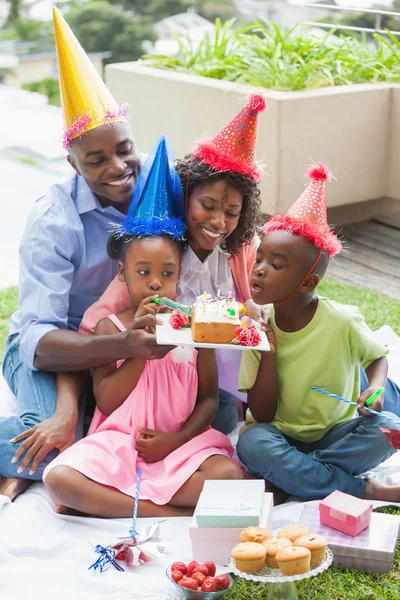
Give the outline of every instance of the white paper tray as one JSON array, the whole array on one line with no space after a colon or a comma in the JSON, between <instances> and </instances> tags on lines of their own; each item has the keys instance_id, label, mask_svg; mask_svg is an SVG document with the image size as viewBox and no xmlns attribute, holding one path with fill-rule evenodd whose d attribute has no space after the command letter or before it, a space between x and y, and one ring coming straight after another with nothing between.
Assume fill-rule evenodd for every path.
<instances>
[{"instance_id":1,"label":"white paper tray","mask_svg":"<svg viewBox=\"0 0 400 600\"><path fill-rule=\"evenodd\" d=\"M266 334L262 330L260 333L262 340L260 344L256 346L250 347L232 344L214 344L195 342L192 337L192 332L191 328L183 328L179 330L173 329L169 322L170 313L163 313L156 316L163 320L163 325L156 325L156 338L159 345L191 346L198 348L224 348L232 350L247 350L270 351L270 346ZM260 326L256 323L254 323L259 330Z\"/></svg>"}]
</instances>

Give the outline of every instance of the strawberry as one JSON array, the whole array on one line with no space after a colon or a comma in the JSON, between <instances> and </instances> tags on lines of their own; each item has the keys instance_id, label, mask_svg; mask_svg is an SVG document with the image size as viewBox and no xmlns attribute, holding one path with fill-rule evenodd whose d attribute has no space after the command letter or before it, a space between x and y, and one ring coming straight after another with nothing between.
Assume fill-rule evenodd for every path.
<instances>
[{"instance_id":1,"label":"strawberry","mask_svg":"<svg viewBox=\"0 0 400 600\"><path fill-rule=\"evenodd\" d=\"M230 584L230 580L228 576L225 574L223 574L216 577L215 580L217 582L218 590L223 590L228 588Z\"/></svg>"},{"instance_id":2,"label":"strawberry","mask_svg":"<svg viewBox=\"0 0 400 600\"><path fill-rule=\"evenodd\" d=\"M198 571L195 571L192 575L191 577L197 581L200 586L201 586L206 577L204 574Z\"/></svg>"},{"instance_id":3,"label":"strawberry","mask_svg":"<svg viewBox=\"0 0 400 600\"><path fill-rule=\"evenodd\" d=\"M205 577L209 575L208 569L206 565L204 564L198 564L194 569L193 568L192 575L197 572L203 573Z\"/></svg>"},{"instance_id":4,"label":"strawberry","mask_svg":"<svg viewBox=\"0 0 400 600\"><path fill-rule=\"evenodd\" d=\"M173 571L171 571L171 577L177 584L184 576L181 571L175 570Z\"/></svg>"},{"instance_id":5,"label":"strawberry","mask_svg":"<svg viewBox=\"0 0 400 600\"><path fill-rule=\"evenodd\" d=\"M183 578L179 580L178 585L185 588L192 590L197 590L198 584L198 582L194 579L190 577L183 577Z\"/></svg>"},{"instance_id":6,"label":"strawberry","mask_svg":"<svg viewBox=\"0 0 400 600\"><path fill-rule=\"evenodd\" d=\"M218 591L218 585L216 580L212 577L206 577L202 585L202 592L213 592Z\"/></svg>"},{"instance_id":7,"label":"strawberry","mask_svg":"<svg viewBox=\"0 0 400 600\"><path fill-rule=\"evenodd\" d=\"M186 575L187 571L187 569L186 565L182 562L174 562L171 566L171 572L174 571L179 571L184 575Z\"/></svg>"},{"instance_id":8,"label":"strawberry","mask_svg":"<svg viewBox=\"0 0 400 600\"><path fill-rule=\"evenodd\" d=\"M216 566L214 562L213 561L209 561L204 563L205 565L208 569L208 575L214 577L216 572Z\"/></svg>"},{"instance_id":9,"label":"strawberry","mask_svg":"<svg viewBox=\"0 0 400 600\"><path fill-rule=\"evenodd\" d=\"M192 575L193 571L199 564L197 561L191 561L187 566L187 576L189 577Z\"/></svg>"}]
</instances>

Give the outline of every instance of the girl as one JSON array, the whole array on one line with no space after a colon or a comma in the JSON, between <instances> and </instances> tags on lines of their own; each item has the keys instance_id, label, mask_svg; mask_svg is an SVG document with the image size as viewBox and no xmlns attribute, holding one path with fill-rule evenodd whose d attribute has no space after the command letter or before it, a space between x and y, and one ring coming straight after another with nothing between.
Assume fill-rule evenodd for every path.
<instances>
[{"instance_id":1,"label":"girl","mask_svg":"<svg viewBox=\"0 0 400 600\"><path fill-rule=\"evenodd\" d=\"M257 185L262 173L255 161L257 114L265 109L265 100L259 96L251 96L248 103L221 131L215 138L202 140L185 159L177 162L177 170L182 182L186 201L187 247L183 254L180 279L177 289L177 300L190 306L204 290L215 296L219 290L225 296L231 291L239 301L244 302L249 315L259 321L263 315L263 309L252 301L249 283L259 241L257 232L262 223L260 208L259 191ZM218 350L217 355L220 386L233 394L227 394L220 390L220 408L218 416L213 426L228 434L237 424L237 409L234 395L239 396L237 389L237 375L240 363L240 352ZM86 311L81 326L82 333L92 333L99 319L111 313L124 311L129 304L129 297L125 286L116 278L98 301Z\"/></svg>"},{"instance_id":2,"label":"girl","mask_svg":"<svg viewBox=\"0 0 400 600\"><path fill-rule=\"evenodd\" d=\"M209 427L217 411L218 403L217 369L213 350L188 351L177 348L162 359L149 361L134 358L96 368L93 373L94 391L97 406L88 436L58 456L46 469L44 475L45 485L56 502L73 510L102 517L127 517L132 514L137 468L142 470L138 515L143 517L191 515L206 479L240 479L244 476L239 466L231 459L233 448L225 435ZM113 314L97 323L95 334L112 335L129 328L133 320L147 314L155 315L160 308L151 302L158 296L176 297L185 228L178 209L177 192L172 190L165 138L161 138L151 167L145 166L139 179L130 210L118 236L113 236L110 243L113 254L119 254L118 279L126 286L131 306L118 315ZM135 198L141 192L139 203Z\"/></svg>"}]
</instances>

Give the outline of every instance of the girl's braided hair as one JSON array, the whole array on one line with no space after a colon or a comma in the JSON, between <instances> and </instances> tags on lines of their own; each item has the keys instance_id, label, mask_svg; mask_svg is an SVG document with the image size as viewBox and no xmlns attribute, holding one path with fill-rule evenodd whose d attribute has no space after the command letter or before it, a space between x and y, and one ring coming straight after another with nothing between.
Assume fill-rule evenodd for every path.
<instances>
[{"instance_id":1,"label":"girl's braided hair","mask_svg":"<svg viewBox=\"0 0 400 600\"><path fill-rule=\"evenodd\" d=\"M237 228L225 239L222 245L223 250L232 255L237 254L242 246L250 243L256 233L258 233L264 222L260 209L261 202L260 197L260 192L255 181L249 177L242 174L231 171L217 171L189 153L184 159L177 160L176 166L177 171L181 179L185 197L190 197L195 187L199 185L212 184L222 180L243 194L243 203Z\"/></svg>"}]
</instances>

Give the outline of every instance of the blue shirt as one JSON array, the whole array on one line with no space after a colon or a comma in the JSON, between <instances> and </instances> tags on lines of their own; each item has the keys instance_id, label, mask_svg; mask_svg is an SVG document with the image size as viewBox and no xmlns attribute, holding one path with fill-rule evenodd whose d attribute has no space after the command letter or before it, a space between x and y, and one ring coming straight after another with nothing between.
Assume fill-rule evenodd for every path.
<instances>
[{"instance_id":1,"label":"blue shirt","mask_svg":"<svg viewBox=\"0 0 400 600\"><path fill-rule=\"evenodd\" d=\"M117 262L108 257L106 247L111 225L121 223L125 216L113 207L103 208L82 177L75 174L65 182L53 185L47 194L36 201L28 219L20 246L19 260L20 264L20 298L19 309L10 319L10 334L20 332L20 358L33 370L37 344L46 333L55 329L69 329L77 331L85 310L97 300L117 273Z\"/></svg>"}]
</instances>

